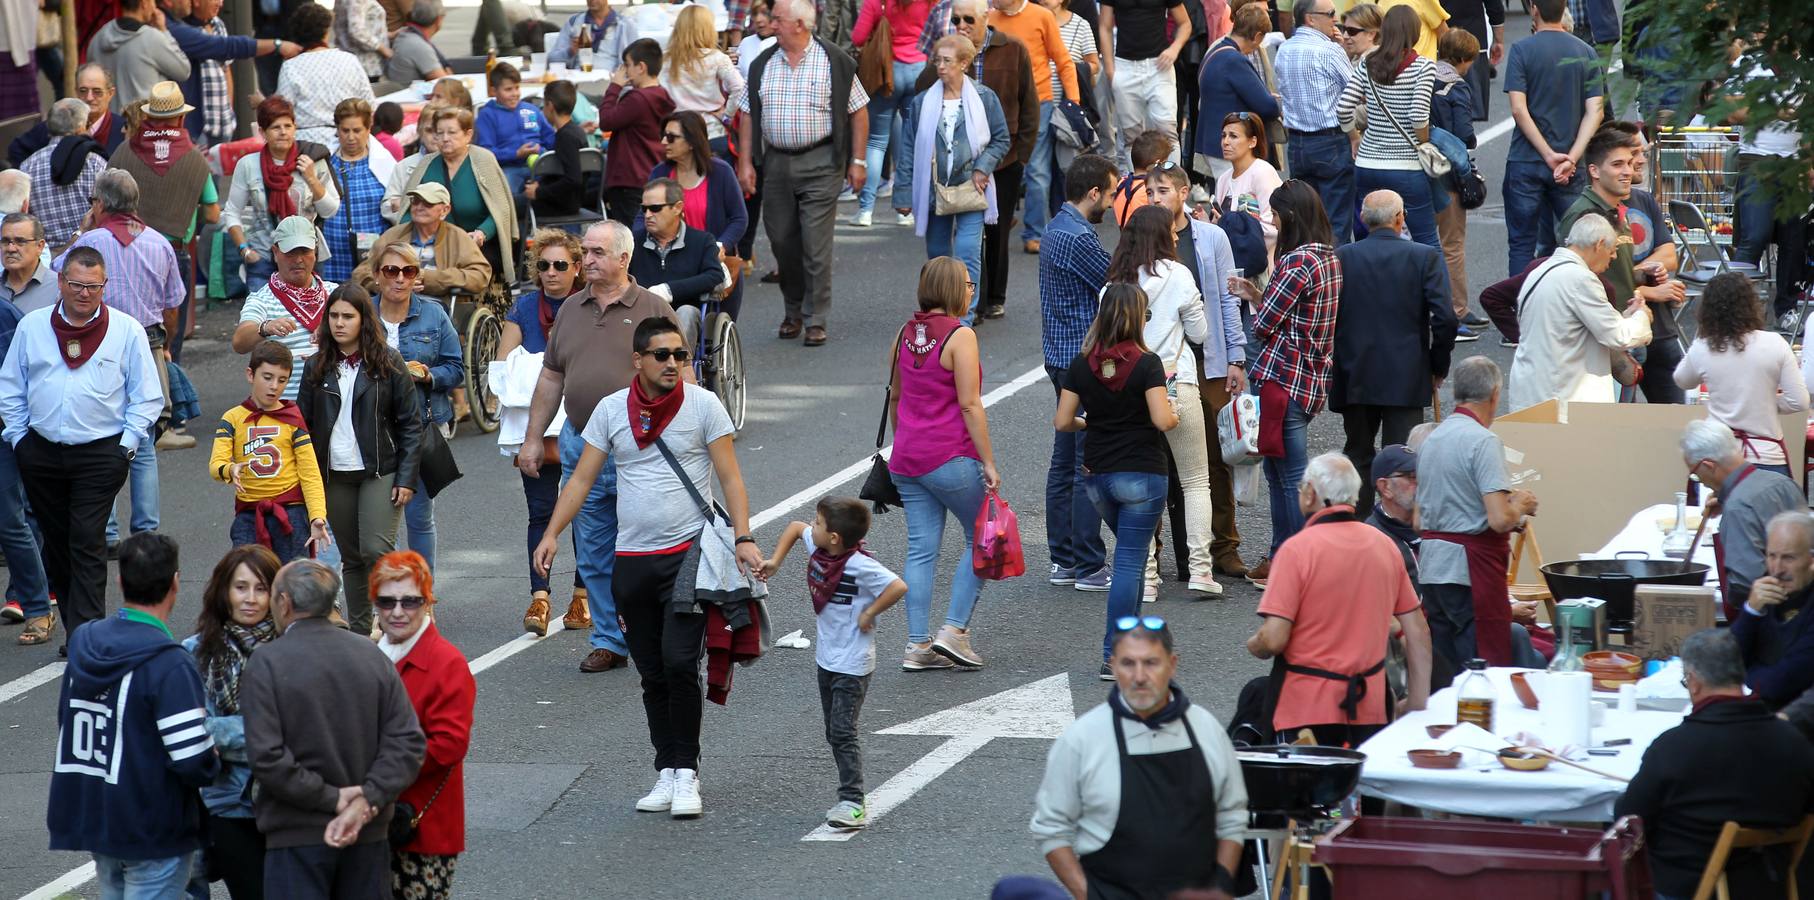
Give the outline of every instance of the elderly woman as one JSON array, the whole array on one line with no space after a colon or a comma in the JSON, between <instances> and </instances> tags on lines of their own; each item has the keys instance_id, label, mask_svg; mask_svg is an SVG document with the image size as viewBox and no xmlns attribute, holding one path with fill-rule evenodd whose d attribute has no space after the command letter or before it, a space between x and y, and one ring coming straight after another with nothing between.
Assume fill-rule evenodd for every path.
<instances>
[{"instance_id":1,"label":"elderly woman","mask_svg":"<svg viewBox=\"0 0 1814 900\"><path fill-rule=\"evenodd\" d=\"M919 309L902 327L890 350L892 417L897 438L888 468L907 511L908 545L906 570L909 641L902 664L903 671L981 667L984 661L970 646L969 625L981 587L970 558L975 524L986 491L1000 487L980 391L982 372L976 333L958 319L973 303L976 284L958 261L943 255L923 265L918 288ZM953 575L946 620L935 638L930 633L929 616L937 564L948 513L956 518L964 534L964 550Z\"/></svg>"},{"instance_id":2,"label":"elderly woman","mask_svg":"<svg viewBox=\"0 0 1814 900\"><path fill-rule=\"evenodd\" d=\"M416 252L406 243L393 243L376 248L373 254L379 290L379 318L389 345L402 354L408 375L416 383L426 428L439 428L448 436L454 417L449 394L464 379L465 369L459 335L439 302L415 292L420 269ZM436 537L433 503L419 477L413 495L404 511L408 546L426 560L431 572L435 563Z\"/></svg>"},{"instance_id":3,"label":"elderly woman","mask_svg":"<svg viewBox=\"0 0 1814 900\"><path fill-rule=\"evenodd\" d=\"M1507 377L1508 410L1522 409L1550 399L1611 403L1617 401L1618 385L1612 373L1613 354L1650 343L1650 310L1641 298L1626 298L1615 306L1609 299L1600 276L1614 259L1618 235L1609 221L1597 212L1582 215L1571 228L1563 247L1528 273L1518 300L1519 343Z\"/></svg>"},{"instance_id":4,"label":"elderly woman","mask_svg":"<svg viewBox=\"0 0 1814 900\"><path fill-rule=\"evenodd\" d=\"M426 753L416 781L398 797L398 815L414 810L414 834L407 842L391 847L391 893L398 898L441 900L450 897L457 857L464 849L463 761L468 753L477 688L466 658L457 647L440 635L431 618L435 602L432 572L420 556L408 550L384 554L371 569L371 602L377 607L382 634L377 646L396 666L426 740Z\"/></svg>"},{"instance_id":5,"label":"elderly woman","mask_svg":"<svg viewBox=\"0 0 1814 900\"><path fill-rule=\"evenodd\" d=\"M896 172L911 173L911 178L895 178L894 205L901 215L913 214L917 233L926 239L928 258L951 256L963 262L971 284L981 283L982 226L997 223L999 214L993 172L1011 148L1004 110L994 91L969 77L976 47L962 35L946 35L935 44L932 60L938 79L934 85L905 104L903 138L896 152ZM976 296L972 290L969 307L960 314L965 325L974 324Z\"/></svg>"},{"instance_id":6,"label":"elderly woman","mask_svg":"<svg viewBox=\"0 0 1814 900\"><path fill-rule=\"evenodd\" d=\"M1779 415L1808 409L1809 395L1803 372L1787 340L1766 325L1763 309L1751 280L1741 273L1727 272L1714 277L1707 284L1698 313L1698 335L1673 373L1676 384L1687 391L1705 385L1707 416L1731 428L1742 445L1745 458L1758 466L1791 477Z\"/></svg>"},{"instance_id":7,"label":"elderly woman","mask_svg":"<svg viewBox=\"0 0 1814 900\"><path fill-rule=\"evenodd\" d=\"M328 151L324 145L299 143L293 106L282 96L270 96L257 107L257 124L267 144L257 153L242 157L235 166L220 218L247 269L246 282L253 286L267 281L277 266L270 258L275 224L295 214L313 223L336 214L341 200L327 163Z\"/></svg>"},{"instance_id":8,"label":"elderly woman","mask_svg":"<svg viewBox=\"0 0 1814 900\"><path fill-rule=\"evenodd\" d=\"M331 255L321 263L321 276L337 283L349 280L359 253L360 237L373 238L388 227L380 208L386 184L397 164L388 151L372 153L372 105L366 100L350 97L336 106L335 115L338 149L329 160L329 166L342 193L340 211L321 220L321 230Z\"/></svg>"},{"instance_id":9,"label":"elderly woman","mask_svg":"<svg viewBox=\"0 0 1814 900\"><path fill-rule=\"evenodd\" d=\"M426 182L444 185L449 192L452 209L450 220L479 244L494 273L507 284L515 282L517 276L515 260L510 258L510 248L518 239L514 199L501 166L489 150L473 146L474 116L470 109L450 106L439 109L434 120L425 126L433 132L438 153L417 167L405 189L406 194L418 184Z\"/></svg>"},{"instance_id":10,"label":"elderly woman","mask_svg":"<svg viewBox=\"0 0 1814 900\"><path fill-rule=\"evenodd\" d=\"M288 98L294 105L299 139L327 145L335 139L338 105L345 99L361 99L371 103L375 101L370 79L361 60L347 51L329 46L328 38L333 26L334 13L318 3L306 2L298 5L285 21L286 38L302 47L302 52L284 62L278 77L277 94Z\"/></svg>"},{"instance_id":11,"label":"elderly woman","mask_svg":"<svg viewBox=\"0 0 1814 900\"><path fill-rule=\"evenodd\" d=\"M270 587L280 563L269 548L253 544L234 547L216 565L202 593L203 608L197 619L194 634L182 642L203 676L206 693L206 726L222 759L222 771L213 784L200 791L207 810L208 848L196 873L204 888L208 880L223 880L233 900L254 900L263 896L264 839L254 820L250 791L251 768L246 755L244 721L238 702L239 677L249 656L260 646L276 638L277 630L270 614Z\"/></svg>"},{"instance_id":12,"label":"elderly woman","mask_svg":"<svg viewBox=\"0 0 1814 900\"><path fill-rule=\"evenodd\" d=\"M438 155L438 145L428 123L434 120L446 104L431 99L419 112L416 129L418 152L401 157L386 182L381 212L387 222L393 224L407 222L410 210L410 204L405 192L412 181L416 171L428 161Z\"/></svg>"},{"instance_id":13,"label":"elderly woman","mask_svg":"<svg viewBox=\"0 0 1814 900\"><path fill-rule=\"evenodd\" d=\"M662 142L665 160L653 169L649 179L673 178L683 189L682 216L687 228L705 231L717 237L728 263L736 257L748 223L747 208L733 168L728 162L714 157L708 139L707 121L699 112L686 111L669 114L663 121ZM735 283L725 300L724 310L735 319L740 309L743 286L741 275L742 260L738 259L731 270Z\"/></svg>"}]
</instances>

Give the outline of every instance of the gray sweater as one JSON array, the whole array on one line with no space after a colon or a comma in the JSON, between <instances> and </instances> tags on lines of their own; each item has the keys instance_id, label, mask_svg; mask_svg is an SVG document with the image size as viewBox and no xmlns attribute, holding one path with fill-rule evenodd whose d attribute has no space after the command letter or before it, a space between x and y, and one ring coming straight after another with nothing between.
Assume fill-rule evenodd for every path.
<instances>
[{"instance_id":1,"label":"gray sweater","mask_svg":"<svg viewBox=\"0 0 1814 900\"><path fill-rule=\"evenodd\" d=\"M280 638L259 649L248 662L241 677L239 697L245 724L247 752L260 792L253 802L258 825L271 848L323 845L326 824L335 816L339 787L357 785L380 814L364 827L357 843L385 840L395 798L416 779L427 745L402 681L390 661L369 639L347 632L323 618L306 618L292 623Z\"/></svg>"},{"instance_id":2,"label":"gray sweater","mask_svg":"<svg viewBox=\"0 0 1814 900\"><path fill-rule=\"evenodd\" d=\"M168 80L180 83L188 80L192 66L174 38L167 31L124 18L119 18L105 24L91 39L88 48L88 60L99 64L112 74L116 84L116 92L110 109L120 114L129 104L148 97L153 86L160 81ZM199 98L186 98L195 103Z\"/></svg>"}]
</instances>

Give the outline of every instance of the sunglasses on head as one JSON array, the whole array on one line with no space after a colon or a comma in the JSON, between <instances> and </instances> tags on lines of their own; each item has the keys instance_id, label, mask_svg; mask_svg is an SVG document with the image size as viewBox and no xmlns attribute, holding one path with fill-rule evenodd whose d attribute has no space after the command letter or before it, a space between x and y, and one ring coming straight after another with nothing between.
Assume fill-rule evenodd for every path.
<instances>
[{"instance_id":1,"label":"sunglasses on head","mask_svg":"<svg viewBox=\"0 0 1814 900\"><path fill-rule=\"evenodd\" d=\"M568 260L537 260L536 267L539 272L545 272L552 268L558 272L565 272L570 268L571 264Z\"/></svg>"},{"instance_id":2,"label":"sunglasses on head","mask_svg":"<svg viewBox=\"0 0 1814 900\"><path fill-rule=\"evenodd\" d=\"M961 24L974 24L978 21L978 17L971 15L963 15L953 14L950 20L952 26L957 26Z\"/></svg>"},{"instance_id":3,"label":"sunglasses on head","mask_svg":"<svg viewBox=\"0 0 1814 900\"><path fill-rule=\"evenodd\" d=\"M677 362L686 362L691 355L687 349L678 349L658 348L653 350L643 351L644 354L650 356L660 363L666 363L671 359Z\"/></svg>"},{"instance_id":4,"label":"sunglasses on head","mask_svg":"<svg viewBox=\"0 0 1814 900\"><path fill-rule=\"evenodd\" d=\"M1167 630L1167 623L1163 618L1151 615L1143 616L1123 616L1114 621L1114 630L1118 633L1131 631L1140 628L1156 632Z\"/></svg>"},{"instance_id":5,"label":"sunglasses on head","mask_svg":"<svg viewBox=\"0 0 1814 900\"><path fill-rule=\"evenodd\" d=\"M654 214L677 204L660 203L662 204L643 204L642 208L645 214Z\"/></svg>"},{"instance_id":6,"label":"sunglasses on head","mask_svg":"<svg viewBox=\"0 0 1814 900\"><path fill-rule=\"evenodd\" d=\"M400 275L409 278L415 278L421 270L415 265L398 266L394 265L383 265L378 270L384 277L393 278Z\"/></svg>"},{"instance_id":7,"label":"sunglasses on head","mask_svg":"<svg viewBox=\"0 0 1814 900\"><path fill-rule=\"evenodd\" d=\"M400 606L406 610L413 610L421 608L427 600L424 596L415 595L395 597L379 595L374 601L374 605L383 610L390 610Z\"/></svg>"}]
</instances>

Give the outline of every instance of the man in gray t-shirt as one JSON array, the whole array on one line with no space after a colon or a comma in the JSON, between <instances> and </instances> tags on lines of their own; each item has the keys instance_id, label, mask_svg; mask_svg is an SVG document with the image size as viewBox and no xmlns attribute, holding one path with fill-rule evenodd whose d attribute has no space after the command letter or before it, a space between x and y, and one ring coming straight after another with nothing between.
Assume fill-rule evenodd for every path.
<instances>
[{"instance_id":1,"label":"man in gray t-shirt","mask_svg":"<svg viewBox=\"0 0 1814 900\"><path fill-rule=\"evenodd\" d=\"M418 81L434 80L452 73L448 63L431 42L432 37L438 32L444 19L444 11L439 0L416 0L410 14L411 22L400 30L392 41L392 54L386 65L385 79L405 85Z\"/></svg>"}]
</instances>

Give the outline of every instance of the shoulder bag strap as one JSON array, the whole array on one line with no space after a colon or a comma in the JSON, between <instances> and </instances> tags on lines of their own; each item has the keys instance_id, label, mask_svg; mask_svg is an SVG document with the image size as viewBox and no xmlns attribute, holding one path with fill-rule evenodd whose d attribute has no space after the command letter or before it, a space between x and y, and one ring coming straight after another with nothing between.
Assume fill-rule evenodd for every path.
<instances>
[{"instance_id":1,"label":"shoulder bag strap","mask_svg":"<svg viewBox=\"0 0 1814 900\"><path fill-rule=\"evenodd\" d=\"M713 505L708 503L694 484L688 474L681 466L673 452L666 444L664 439L658 436L655 440L655 445L665 460L685 487L689 495L704 515L708 523L715 521L717 515Z\"/></svg>"},{"instance_id":2,"label":"shoulder bag strap","mask_svg":"<svg viewBox=\"0 0 1814 900\"><path fill-rule=\"evenodd\" d=\"M897 339L891 346L891 353L888 369L888 377L885 381L885 396L875 444L876 451L880 451L884 444L889 418L889 411L894 400L892 392L894 379L898 369L899 353L905 332L904 324L897 334Z\"/></svg>"},{"instance_id":3,"label":"shoulder bag strap","mask_svg":"<svg viewBox=\"0 0 1814 900\"><path fill-rule=\"evenodd\" d=\"M409 823L412 829L417 827L426 813L438 798L449 782L453 771L451 767L444 775L436 789L431 796L411 818Z\"/></svg>"},{"instance_id":4,"label":"shoulder bag strap","mask_svg":"<svg viewBox=\"0 0 1814 900\"><path fill-rule=\"evenodd\" d=\"M1536 281L1527 285L1521 292L1521 297L1516 306L1515 315L1521 317L1524 304L1534 292L1536 288L1546 276L1567 263L1561 262L1553 265L1546 269L1538 275Z\"/></svg>"},{"instance_id":5,"label":"shoulder bag strap","mask_svg":"<svg viewBox=\"0 0 1814 900\"><path fill-rule=\"evenodd\" d=\"M1415 153L1421 144L1401 124L1393 111L1380 95L1370 73L1366 71L1363 63L1363 78L1369 93L1386 114L1388 119Z\"/></svg>"}]
</instances>

